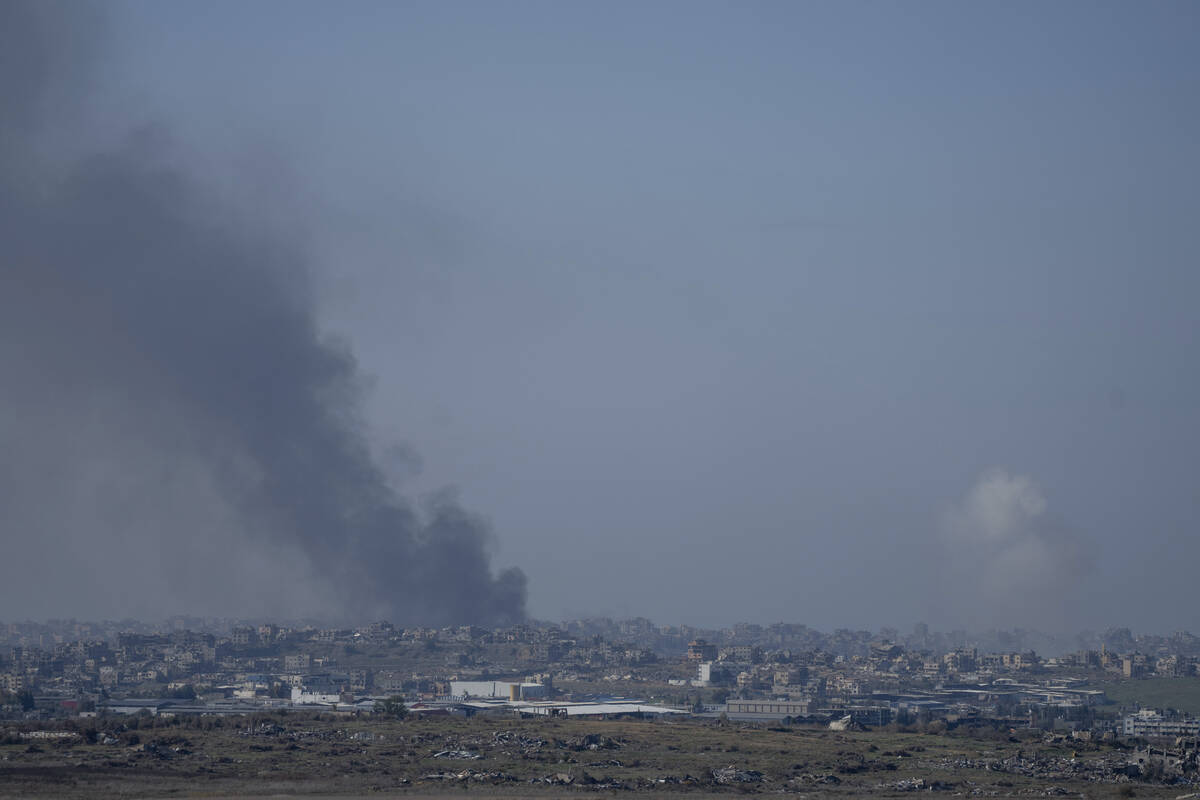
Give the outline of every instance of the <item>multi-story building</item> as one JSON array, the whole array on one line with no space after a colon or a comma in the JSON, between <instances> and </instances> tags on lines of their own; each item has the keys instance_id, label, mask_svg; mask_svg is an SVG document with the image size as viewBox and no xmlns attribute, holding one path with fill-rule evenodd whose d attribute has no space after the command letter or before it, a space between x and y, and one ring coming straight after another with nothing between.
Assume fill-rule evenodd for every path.
<instances>
[{"instance_id":1,"label":"multi-story building","mask_svg":"<svg viewBox=\"0 0 1200 800\"><path fill-rule=\"evenodd\" d=\"M238 646L248 646L253 644L257 644L258 636L256 629L246 626L241 627L233 627L230 639L233 645Z\"/></svg>"},{"instance_id":2,"label":"multi-story building","mask_svg":"<svg viewBox=\"0 0 1200 800\"><path fill-rule=\"evenodd\" d=\"M1165 717L1153 710L1142 710L1124 717L1122 728L1124 735L1131 736L1200 736L1200 719L1180 718L1171 718Z\"/></svg>"},{"instance_id":3,"label":"multi-story building","mask_svg":"<svg viewBox=\"0 0 1200 800\"><path fill-rule=\"evenodd\" d=\"M760 663L762 659L762 651L758 646L744 645L734 645L721 649L719 656L721 659L740 663Z\"/></svg>"},{"instance_id":4,"label":"multi-story building","mask_svg":"<svg viewBox=\"0 0 1200 800\"><path fill-rule=\"evenodd\" d=\"M1121 662L1123 676L1127 678L1133 678L1144 677L1148 670L1149 666L1148 660L1146 655L1139 653L1135 653L1123 657Z\"/></svg>"},{"instance_id":5,"label":"multi-story building","mask_svg":"<svg viewBox=\"0 0 1200 800\"><path fill-rule=\"evenodd\" d=\"M311 658L309 654L304 653L292 654L284 656L284 671L291 673L302 673L309 670L311 663Z\"/></svg>"}]
</instances>

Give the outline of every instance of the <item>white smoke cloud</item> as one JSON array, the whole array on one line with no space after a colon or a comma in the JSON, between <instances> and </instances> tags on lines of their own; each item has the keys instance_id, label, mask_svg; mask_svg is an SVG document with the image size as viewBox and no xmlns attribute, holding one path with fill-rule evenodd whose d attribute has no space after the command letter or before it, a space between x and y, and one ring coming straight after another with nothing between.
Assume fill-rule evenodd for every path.
<instances>
[{"instance_id":1,"label":"white smoke cloud","mask_svg":"<svg viewBox=\"0 0 1200 800\"><path fill-rule=\"evenodd\" d=\"M1070 610L1078 604L1080 579L1092 568L1092 557L1073 530L1048 511L1048 502L1042 490L1032 478L997 468L984 473L961 500L946 512L941 531L959 602L976 623L1006 626L1021 625L1046 628L1069 623Z\"/></svg>"}]
</instances>

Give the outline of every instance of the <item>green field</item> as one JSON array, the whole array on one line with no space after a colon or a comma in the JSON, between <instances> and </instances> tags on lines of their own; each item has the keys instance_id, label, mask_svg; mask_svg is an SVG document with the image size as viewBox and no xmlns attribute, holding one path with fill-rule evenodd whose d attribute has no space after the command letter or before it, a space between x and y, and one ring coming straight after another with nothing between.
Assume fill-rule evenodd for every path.
<instances>
[{"instance_id":1,"label":"green field","mask_svg":"<svg viewBox=\"0 0 1200 800\"><path fill-rule=\"evenodd\" d=\"M1131 707L1135 704L1148 708L1172 708L1195 715L1200 715L1200 679L1194 678L1148 678L1150 679L1113 681L1097 684L1097 688L1103 689L1110 700L1122 706Z\"/></svg>"}]
</instances>

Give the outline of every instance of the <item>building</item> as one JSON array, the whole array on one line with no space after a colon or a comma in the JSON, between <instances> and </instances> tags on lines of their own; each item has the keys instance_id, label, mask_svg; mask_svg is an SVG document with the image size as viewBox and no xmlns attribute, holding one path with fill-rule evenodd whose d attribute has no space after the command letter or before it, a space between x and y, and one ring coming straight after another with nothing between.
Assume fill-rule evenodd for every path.
<instances>
[{"instance_id":1,"label":"building","mask_svg":"<svg viewBox=\"0 0 1200 800\"><path fill-rule=\"evenodd\" d=\"M513 700L542 699L548 697L548 687L543 684L499 681L450 681L449 696L456 699L473 698L487 698Z\"/></svg>"},{"instance_id":2,"label":"building","mask_svg":"<svg viewBox=\"0 0 1200 800\"><path fill-rule=\"evenodd\" d=\"M348 702L349 676L340 674L305 675L300 686L292 686L291 697L293 703L302 704L336 704L342 702Z\"/></svg>"},{"instance_id":3,"label":"building","mask_svg":"<svg viewBox=\"0 0 1200 800\"><path fill-rule=\"evenodd\" d=\"M1122 657L1122 673L1125 678L1140 678L1145 676L1149 668L1148 659L1144 654L1138 653Z\"/></svg>"},{"instance_id":4,"label":"building","mask_svg":"<svg viewBox=\"0 0 1200 800\"><path fill-rule=\"evenodd\" d=\"M1122 728L1123 734L1127 736L1200 736L1200 719L1176 718L1167 718L1152 710L1141 710L1133 714L1128 715L1124 718Z\"/></svg>"},{"instance_id":5,"label":"building","mask_svg":"<svg viewBox=\"0 0 1200 800\"><path fill-rule=\"evenodd\" d=\"M725 707L725 713L732 719L755 720L780 720L786 717L803 717L809 715L809 702L805 700L728 700Z\"/></svg>"},{"instance_id":6,"label":"building","mask_svg":"<svg viewBox=\"0 0 1200 800\"><path fill-rule=\"evenodd\" d=\"M970 672L974 672L977 667L977 651L973 648L960 648L948 653L943 656L943 661L948 670L955 673Z\"/></svg>"},{"instance_id":7,"label":"building","mask_svg":"<svg viewBox=\"0 0 1200 800\"><path fill-rule=\"evenodd\" d=\"M687 660L696 662L715 661L717 658L717 648L715 644L708 643L705 639L699 638L690 642L688 646Z\"/></svg>"},{"instance_id":8,"label":"building","mask_svg":"<svg viewBox=\"0 0 1200 800\"><path fill-rule=\"evenodd\" d=\"M808 677L808 672L806 668L802 667L798 668L786 668L773 670L773 685L785 687L802 684Z\"/></svg>"},{"instance_id":9,"label":"building","mask_svg":"<svg viewBox=\"0 0 1200 800\"><path fill-rule=\"evenodd\" d=\"M405 673L397 671L388 670L379 672L374 675L374 687L376 691L387 694L396 694L404 691L406 682L409 680L409 676Z\"/></svg>"},{"instance_id":10,"label":"building","mask_svg":"<svg viewBox=\"0 0 1200 800\"><path fill-rule=\"evenodd\" d=\"M698 664L695 685L705 687L715 685L729 685L735 682L736 672L729 666L720 662L707 661Z\"/></svg>"},{"instance_id":11,"label":"building","mask_svg":"<svg viewBox=\"0 0 1200 800\"><path fill-rule=\"evenodd\" d=\"M904 651L903 647L889 641L879 641L870 643L870 658L877 660L890 661L902 655Z\"/></svg>"},{"instance_id":12,"label":"building","mask_svg":"<svg viewBox=\"0 0 1200 800\"><path fill-rule=\"evenodd\" d=\"M661 717L673 715L683 715L689 713L679 709L642 703L637 701L615 701L609 702L547 703L537 703L514 706L522 716L585 717L615 718L620 717Z\"/></svg>"},{"instance_id":13,"label":"building","mask_svg":"<svg viewBox=\"0 0 1200 800\"><path fill-rule=\"evenodd\" d=\"M309 654L305 653L293 654L284 656L284 670L289 673L302 673L309 670L311 663L311 658Z\"/></svg>"},{"instance_id":14,"label":"building","mask_svg":"<svg viewBox=\"0 0 1200 800\"><path fill-rule=\"evenodd\" d=\"M236 646L249 646L258 644L258 633L256 629L248 626L239 626L232 629L230 639L231 643Z\"/></svg>"},{"instance_id":15,"label":"building","mask_svg":"<svg viewBox=\"0 0 1200 800\"><path fill-rule=\"evenodd\" d=\"M749 645L735 645L721 649L719 655L720 659L739 663L754 664L760 663L762 659L762 652L760 647Z\"/></svg>"},{"instance_id":16,"label":"building","mask_svg":"<svg viewBox=\"0 0 1200 800\"><path fill-rule=\"evenodd\" d=\"M1022 653L1018 652L1006 653L1000 656L1001 664L1005 669L1014 670L1020 670L1036 668L1040 664L1040 660L1033 651Z\"/></svg>"},{"instance_id":17,"label":"building","mask_svg":"<svg viewBox=\"0 0 1200 800\"><path fill-rule=\"evenodd\" d=\"M868 706L853 706L820 710L821 714L840 718L844 720L848 717L847 724L854 724L868 726L883 726L892 722L893 714L891 707L880 705L870 705Z\"/></svg>"}]
</instances>

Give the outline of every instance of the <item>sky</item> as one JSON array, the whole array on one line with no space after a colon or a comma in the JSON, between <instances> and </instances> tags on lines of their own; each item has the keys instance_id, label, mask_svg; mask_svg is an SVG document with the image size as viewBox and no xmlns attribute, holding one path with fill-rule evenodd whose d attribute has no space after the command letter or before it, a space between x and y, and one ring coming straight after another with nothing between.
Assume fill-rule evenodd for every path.
<instances>
[{"instance_id":1,"label":"sky","mask_svg":"<svg viewBox=\"0 0 1200 800\"><path fill-rule=\"evenodd\" d=\"M1200 550L1200 373L1197 369L1200 219L1200 8L1191 2L898 3L117 2L57 7L46 47L70 57L15 160L39 165L30 184L48 185L105 152L142 181L165 172L206 210L187 224L200 256L164 229L152 269L220 283L202 302L244 304L245 341L205 350L162 334L191 297L174 286L116 350L71 327L82 271L61 270L71 303L9 323L0 359L22 388L0 394L8 467L0 475L0 537L23 558L0 565L0 617L192 613L382 613L419 607L436 619L478 618L502 596L508 617L646 616L663 623L802 622L822 628L897 626L1200 629L1194 597ZM336 376L280 366L274 296L285 296L309 355L336 363ZM373 502L405 517L403 548L343 522L361 500L353 474L363 473ZM126 273L124 254L138 252L142 211L124 216L121 248L104 238L62 258L96 258L95 281ZM274 401L242 402L243 386L216 366L237 352ZM36 270L11 268L6 292L15 309L36 309ZM469 578L436 553L442 511L454 519ZM303 475L269 492L294 440L307 460ZM333 387L340 399L311 416L288 397ZM405 561L398 591L366 560ZM4 183L21 208L42 208L41 193ZM113 280L116 319L141 313ZM36 263L51 250L48 236L25 245ZM209 245L202 232L218 229L233 249ZM459 590L477 599L440 614ZM267 279L260 254L285 263ZM219 328L221 312L193 314ZM96 477L120 483L119 501Z\"/></svg>"}]
</instances>

